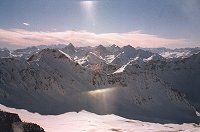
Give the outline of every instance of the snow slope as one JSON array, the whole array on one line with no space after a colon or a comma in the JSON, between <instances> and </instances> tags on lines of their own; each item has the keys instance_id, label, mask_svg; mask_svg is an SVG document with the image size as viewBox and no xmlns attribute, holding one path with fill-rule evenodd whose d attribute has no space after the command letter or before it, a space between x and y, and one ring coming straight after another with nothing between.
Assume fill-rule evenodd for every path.
<instances>
[{"instance_id":1,"label":"snow slope","mask_svg":"<svg viewBox=\"0 0 200 132\"><path fill-rule=\"evenodd\" d=\"M124 65L131 61L131 60L135 60L136 58L139 59L143 60L144 58L144 60L149 58L152 56L156 56L156 59L161 58L160 56L159 58L160 55L152 53L148 51L145 51L140 49L136 49L133 47L129 45L127 46L122 47L118 55L116 55L116 57L109 63L119 65ZM155 58L155 57L151 57L153 58Z\"/></svg>"},{"instance_id":2,"label":"snow slope","mask_svg":"<svg viewBox=\"0 0 200 132\"><path fill-rule=\"evenodd\" d=\"M85 66L94 64L98 64L105 63L105 60L101 57L100 57L94 53L93 52L89 52L86 56L76 61L77 62L82 65Z\"/></svg>"},{"instance_id":3,"label":"snow slope","mask_svg":"<svg viewBox=\"0 0 200 132\"><path fill-rule=\"evenodd\" d=\"M0 105L0 109L4 110L4 111L17 113L23 121L32 122L36 123L42 127L43 127L46 132L69 132L67 131L74 132L127 132L153 132L174 131L195 132L199 132L200 130L200 126L196 124L191 123L189 124L186 123L182 124L163 124L144 122L136 120L132 120L123 118L112 114L110 115L97 115L86 111L74 112L65 113L60 115L41 115L37 113L32 113L25 110L12 108L7 107L3 105Z\"/></svg>"}]
</instances>

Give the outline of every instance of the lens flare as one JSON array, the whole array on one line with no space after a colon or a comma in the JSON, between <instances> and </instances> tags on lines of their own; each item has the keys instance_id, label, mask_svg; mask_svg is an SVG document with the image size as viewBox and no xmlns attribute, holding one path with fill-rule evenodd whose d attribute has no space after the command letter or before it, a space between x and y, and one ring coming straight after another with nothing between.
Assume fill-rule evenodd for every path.
<instances>
[{"instance_id":1,"label":"lens flare","mask_svg":"<svg viewBox=\"0 0 200 132\"><path fill-rule=\"evenodd\" d=\"M91 24L94 25L95 25L95 12L94 14L95 10L95 5L96 1L82 1L80 2L81 8L82 8L84 13L86 13L86 18L93 23Z\"/></svg>"},{"instance_id":2,"label":"lens flare","mask_svg":"<svg viewBox=\"0 0 200 132\"><path fill-rule=\"evenodd\" d=\"M94 5L94 1L82 1L81 4L85 9L90 10L91 10L91 7L92 9Z\"/></svg>"}]
</instances>

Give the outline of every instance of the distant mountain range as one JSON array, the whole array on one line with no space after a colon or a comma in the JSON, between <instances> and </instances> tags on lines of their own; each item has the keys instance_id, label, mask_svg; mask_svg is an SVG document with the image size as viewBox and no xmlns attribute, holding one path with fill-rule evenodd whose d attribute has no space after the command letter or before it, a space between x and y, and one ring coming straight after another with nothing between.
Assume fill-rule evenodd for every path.
<instances>
[{"instance_id":1,"label":"distant mountain range","mask_svg":"<svg viewBox=\"0 0 200 132\"><path fill-rule=\"evenodd\" d=\"M200 98L198 94L200 92L199 88L200 84L200 48L177 49L173 50L163 48L153 49L149 49L135 48L129 45L120 48L115 45L105 47L101 45L94 47L76 47L71 44L66 46L60 45L50 47L44 46L31 47L24 49L20 49L12 51L5 49L0 49L0 103L10 107L23 108L33 112L38 112L42 114L58 114L73 111L85 110L99 114L116 114L128 118L146 121L166 123L200 122L198 110L200 112ZM165 55L169 52L170 55Z\"/></svg>"},{"instance_id":2,"label":"distant mountain range","mask_svg":"<svg viewBox=\"0 0 200 132\"><path fill-rule=\"evenodd\" d=\"M172 60L183 58L186 58L200 51L200 47L192 48L181 48L177 49L159 48L141 48L139 47L135 48L129 45L120 48L120 47L114 44L113 45L104 47L105 46L101 45L94 47L89 47L91 46L85 47L76 47L72 44L71 43L67 45L63 44L53 45L42 45L29 47L22 49L18 49L10 51L8 49L4 48L5 49L0 49L0 57L21 57L27 59L33 54L43 49L49 48L52 49L59 49L66 53L70 55L74 60L83 64L95 63L93 58L97 61L96 63L100 63L98 62L103 60L102 59L107 63L118 63L127 63L127 60L134 59L135 57L139 57L142 59L148 59L146 58L153 56L151 55L158 56L155 58L161 57L161 56L166 59L171 61Z\"/></svg>"}]
</instances>

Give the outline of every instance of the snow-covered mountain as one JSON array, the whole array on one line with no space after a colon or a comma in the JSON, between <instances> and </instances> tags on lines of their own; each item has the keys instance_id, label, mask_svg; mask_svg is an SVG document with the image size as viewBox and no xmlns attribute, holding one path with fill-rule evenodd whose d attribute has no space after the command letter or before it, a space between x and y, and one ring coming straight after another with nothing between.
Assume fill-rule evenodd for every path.
<instances>
[{"instance_id":1,"label":"snow-covered mountain","mask_svg":"<svg viewBox=\"0 0 200 132\"><path fill-rule=\"evenodd\" d=\"M150 57L154 58L152 57L155 56L161 56L159 55L155 53L155 54L148 51L145 51L140 49L136 49L133 47L129 45L127 46L122 47L118 55L116 55L116 56L111 62L111 64L122 65L124 65L133 60L139 59L144 60L148 59L148 57L150 61L151 58ZM157 57L157 59L159 58L163 58L161 57Z\"/></svg>"},{"instance_id":2,"label":"snow-covered mountain","mask_svg":"<svg viewBox=\"0 0 200 132\"><path fill-rule=\"evenodd\" d=\"M98 64L99 62L100 61L94 62L94 61L90 63L87 59L88 54L92 53L98 56L98 58L102 59L108 64L110 63L115 64L119 64L124 65L137 57L139 57L139 59L146 60L151 57L163 59L164 58L168 60L168 61L177 60L184 58L186 58L200 51L200 47L192 48L181 48L177 49L159 48L143 48L139 47L135 48L129 45L120 48L120 47L114 44L109 46L104 47L106 46L101 45L94 47L89 47L91 46L85 47L76 47L71 43L67 45L63 44L51 45L43 45L28 47L27 48L10 51L6 49L1 49L0 52L0 57L22 57L26 59L28 59L32 54L36 53L41 50L46 48L55 49L59 49L71 56L72 59L81 64L85 61L89 65L94 64ZM83 59L85 58L86 60ZM96 58L92 59L93 60Z\"/></svg>"},{"instance_id":3,"label":"snow-covered mountain","mask_svg":"<svg viewBox=\"0 0 200 132\"><path fill-rule=\"evenodd\" d=\"M0 58L5 57L11 57L12 56L9 50L5 48L3 49L0 48Z\"/></svg>"},{"instance_id":4,"label":"snow-covered mountain","mask_svg":"<svg viewBox=\"0 0 200 132\"><path fill-rule=\"evenodd\" d=\"M110 63L110 59L111 60L115 57L115 53L114 51L110 51L105 47L102 45L98 45L100 46L92 47L92 48L90 47L84 50L80 50L80 48L77 48L76 59L75 59L79 64L88 65L95 64L106 63ZM83 52L84 51L86 52Z\"/></svg>"},{"instance_id":5,"label":"snow-covered mountain","mask_svg":"<svg viewBox=\"0 0 200 132\"><path fill-rule=\"evenodd\" d=\"M15 57L19 57L27 59L33 54L38 52L40 49L38 47L34 46L30 47L28 47L24 49L19 49L12 51L12 53Z\"/></svg>"},{"instance_id":6,"label":"snow-covered mountain","mask_svg":"<svg viewBox=\"0 0 200 132\"><path fill-rule=\"evenodd\" d=\"M69 55L75 61L80 64L84 66L89 66L95 64L99 64L99 62L103 62L109 64L115 64L124 65L137 57L138 58L144 60L154 56L158 56L155 58L160 58L162 57L155 53L154 54L150 52L139 49L136 49L129 45L121 48L114 44L110 46L105 47L101 45L94 47L76 47L71 43L67 45L62 44L54 45L42 45L29 47L22 49L17 49L12 51L6 50L1 50L2 53L0 55L3 57L11 57L27 59L33 54L37 53L43 49L47 48L54 49L58 49Z\"/></svg>"},{"instance_id":7,"label":"snow-covered mountain","mask_svg":"<svg viewBox=\"0 0 200 132\"><path fill-rule=\"evenodd\" d=\"M200 111L200 106L199 101L200 103L200 98L198 93L200 92L199 88L200 84L200 68L199 70L200 64L200 52L195 54L194 54L188 58L185 58L177 61L173 61L169 63L165 63L160 65L155 66L161 68L157 68L157 75L162 79L174 86L178 91L186 94L186 97L195 108L199 111Z\"/></svg>"},{"instance_id":8,"label":"snow-covered mountain","mask_svg":"<svg viewBox=\"0 0 200 132\"><path fill-rule=\"evenodd\" d=\"M186 58L194 54L199 52L200 50L200 48L198 47L194 48L182 48L176 49L160 48L138 48L141 49L152 52L153 53L157 53L163 57L170 60L185 58Z\"/></svg>"},{"instance_id":9,"label":"snow-covered mountain","mask_svg":"<svg viewBox=\"0 0 200 132\"><path fill-rule=\"evenodd\" d=\"M64 52L63 49L44 49L32 55L29 59L25 60L17 58L0 58L0 103L9 106L17 108L23 108L33 112L38 112L44 114L55 114L64 113L70 111L79 111L83 109L92 112L100 114L114 114L133 119L137 119L145 121L162 122L162 123L173 122L199 122L199 118L196 114L196 110L200 100L194 100L198 97L191 92L189 94L183 90L179 90L182 83L178 84L184 78L180 77L174 81L167 80L167 75L172 73L171 69L177 62L170 63L166 61L153 56L154 54L150 52L141 50L137 50L130 46L122 48L123 55L127 60L123 62L125 66L121 68L121 63L115 65L104 63L94 64L89 67L85 67L78 64L74 58ZM195 73L195 77L199 76L198 70L200 58L199 57L193 58L199 54L187 58L188 63L178 62L178 66L186 72L185 68L190 68L190 72ZM198 77L188 84L184 83L186 89L197 89L197 86L192 88L190 84L198 84ZM95 50L87 48L95 57L100 57L96 54L103 50ZM147 61L143 61L142 59L152 57L152 58ZM192 65L195 60L194 66L189 65L189 61ZM101 52L100 56L107 56L107 54L103 55ZM115 72L120 69L124 69L119 72ZM133 57L140 57L137 59ZM105 49L100 46L100 48Z\"/></svg>"},{"instance_id":10,"label":"snow-covered mountain","mask_svg":"<svg viewBox=\"0 0 200 132\"><path fill-rule=\"evenodd\" d=\"M32 55L39 52L40 50L48 48L53 49L61 49L65 47L67 45L62 44L59 44L55 45L42 45L29 47L22 49L18 49L11 51L12 56L15 57L27 59Z\"/></svg>"},{"instance_id":11,"label":"snow-covered mountain","mask_svg":"<svg viewBox=\"0 0 200 132\"><path fill-rule=\"evenodd\" d=\"M120 47L114 44L110 46L108 46L106 47L108 51L114 53L114 54L118 52L119 50L120 52Z\"/></svg>"},{"instance_id":12,"label":"snow-covered mountain","mask_svg":"<svg viewBox=\"0 0 200 132\"><path fill-rule=\"evenodd\" d=\"M87 55L80 59L75 60L80 64L84 66L95 64L107 63L106 62L101 56L99 56L92 52L89 52Z\"/></svg>"},{"instance_id":13,"label":"snow-covered mountain","mask_svg":"<svg viewBox=\"0 0 200 132\"><path fill-rule=\"evenodd\" d=\"M5 97L6 103L11 101L13 106L24 107L31 107L36 106L33 110L48 110L49 106L51 107L54 105L59 104L59 102L64 102L63 98L67 98L66 94L71 94L79 92L82 92L86 90L92 90L93 88L88 81L89 72L87 70L71 60L69 56L63 53L62 51L54 49L44 49L38 53L33 55L26 61L13 58L5 58L1 59L1 84L0 82L1 88L1 96ZM47 105L49 101L53 104L51 105ZM40 109L41 104L42 105L44 106ZM17 94L11 94L15 92ZM46 106L42 104L47 104Z\"/></svg>"}]
</instances>

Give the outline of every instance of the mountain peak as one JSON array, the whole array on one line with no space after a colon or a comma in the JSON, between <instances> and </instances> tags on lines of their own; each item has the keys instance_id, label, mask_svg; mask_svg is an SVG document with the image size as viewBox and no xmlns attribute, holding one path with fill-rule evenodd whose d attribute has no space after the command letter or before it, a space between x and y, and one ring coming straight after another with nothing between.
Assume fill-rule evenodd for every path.
<instances>
[{"instance_id":1,"label":"mountain peak","mask_svg":"<svg viewBox=\"0 0 200 132\"><path fill-rule=\"evenodd\" d=\"M102 50L106 49L103 45L99 45L94 49L104 49Z\"/></svg>"},{"instance_id":2,"label":"mountain peak","mask_svg":"<svg viewBox=\"0 0 200 132\"><path fill-rule=\"evenodd\" d=\"M70 43L66 46L73 48L75 48L73 44L71 43Z\"/></svg>"},{"instance_id":3,"label":"mountain peak","mask_svg":"<svg viewBox=\"0 0 200 132\"><path fill-rule=\"evenodd\" d=\"M102 45L97 45L99 46L95 47L93 52L98 55L100 56L104 56L110 53L109 52L107 49L105 49L107 48Z\"/></svg>"},{"instance_id":4,"label":"mountain peak","mask_svg":"<svg viewBox=\"0 0 200 132\"><path fill-rule=\"evenodd\" d=\"M135 48L130 45L125 45L127 46L123 46L123 48Z\"/></svg>"},{"instance_id":5,"label":"mountain peak","mask_svg":"<svg viewBox=\"0 0 200 132\"><path fill-rule=\"evenodd\" d=\"M75 51L75 48L73 44L71 43L70 43L63 49Z\"/></svg>"},{"instance_id":6,"label":"mountain peak","mask_svg":"<svg viewBox=\"0 0 200 132\"><path fill-rule=\"evenodd\" d=\"M128 46L123 46L122 49L122 51L129 53L133 54L131 53L134 52L136 49L130 45L126 45Z\"/></svg>"},{"instance_id":7,"label":"mountain peak","mask_svg":"<svg viewBox=\"0 0 200 132\"><path fill-rule=\"evenodd\" d=\"M52 57L50 58L54 57L52 58L58 58L71 59L71 57L67 54L61 51L61 50L56 49L52 49L46 48L48 49L44 49L42 50L38 53L32 55L28 60L29 61L36 61L42 59L40 58Z\"/></svg>"}]
</instances>

